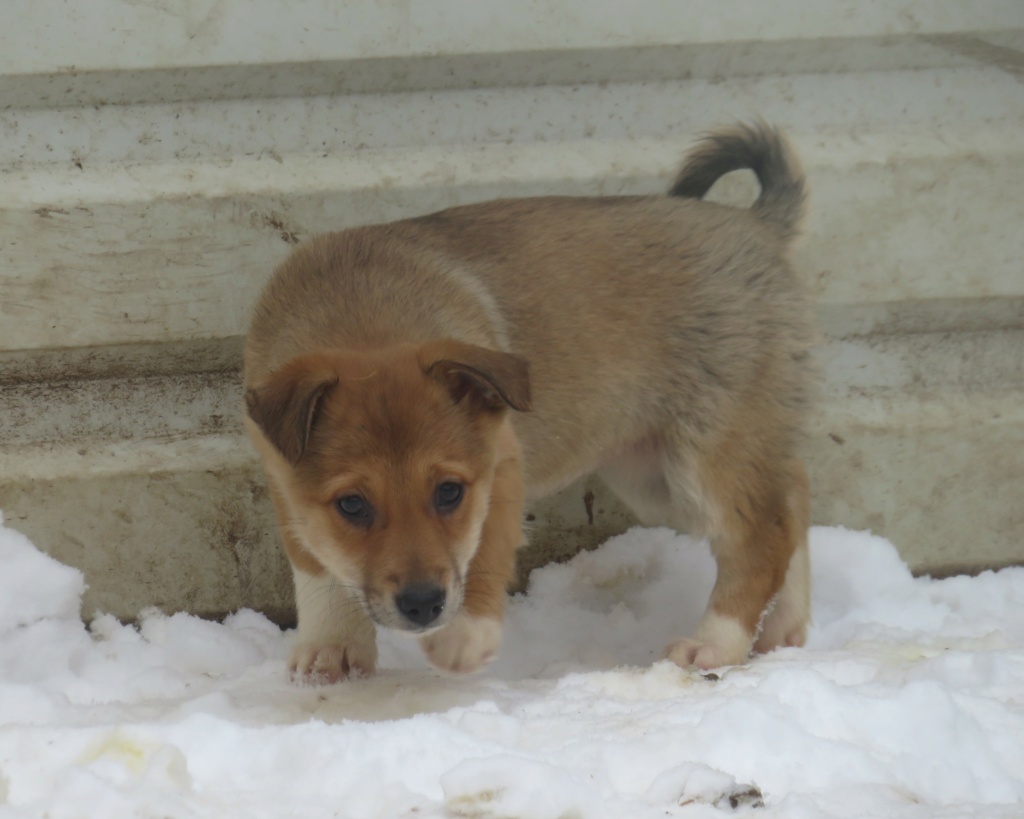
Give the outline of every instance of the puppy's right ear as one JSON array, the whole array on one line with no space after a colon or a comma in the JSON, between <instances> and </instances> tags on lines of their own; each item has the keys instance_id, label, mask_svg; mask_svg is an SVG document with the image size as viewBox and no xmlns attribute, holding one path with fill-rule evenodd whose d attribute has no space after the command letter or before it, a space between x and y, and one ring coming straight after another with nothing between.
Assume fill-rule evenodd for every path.
<instances>
[{"instance_id":1,"label":"puppy's right ear","mask_svg":"<svg viewBox=\"0 0 1024 819\"><path fill-rule=\"evenodd\" d=\"M292 360L270 376L263 384L246 391L245 398L248 415L290 464L295 465L305 452L322 400L339 381L338 373L328 365L323 356L304 356Z\"/></svg>"}]
</instances>

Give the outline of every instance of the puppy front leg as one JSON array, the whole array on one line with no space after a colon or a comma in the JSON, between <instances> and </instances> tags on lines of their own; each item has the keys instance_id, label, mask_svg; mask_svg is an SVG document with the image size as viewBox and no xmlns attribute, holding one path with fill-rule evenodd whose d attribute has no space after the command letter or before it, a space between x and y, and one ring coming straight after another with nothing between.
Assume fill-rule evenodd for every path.
<instances>
[{"instance_id":1,"label":"puppy front leg","mask_svg":"<svg viewBox=\"0 0 1024 819\"><path fill-rule=\"evenodd\" d=\"M283 523L289 519L287 507L273 483L268 482L271 496L281 524L279 531L293 574L298 625L289 663L293 680L313 684L332 684L350 676L369 675L375 671L377 656L375 627L365 611L360 596L339 581L300 545Z\"/></svg>"},{"instance_id":2,"label":"puppy front leg","mask_svg":"<svg viewBox=\"0 0 1024 819\"><path fill-rule=\"evenodd\" d=\"M312 574L293 564L298 620L296 639L292 649L289 667L295 680L315 684L331 684L352 676L371 675L375 670L377 655L375 627L365 612L360 598L325 570Z\"/></svg>"},{"instance_id":3,"label":"puppy front leg","mask_svg":"<svg viewBox=\"0 0 1024 819\"><path fill-rule=\"evenodd\" d=\"M502 619L507 591L515 576L516 552L523 541L522 518L524 501L523 478L519 460L510 458L497 465L487 517L482 527L480 543L467 571L462 607L452 622L435 633L423 637L420 641L429 661L439 669L459 673L473 673L488 664L497 656L502 637Z\"/></svg>"}]
</instances>

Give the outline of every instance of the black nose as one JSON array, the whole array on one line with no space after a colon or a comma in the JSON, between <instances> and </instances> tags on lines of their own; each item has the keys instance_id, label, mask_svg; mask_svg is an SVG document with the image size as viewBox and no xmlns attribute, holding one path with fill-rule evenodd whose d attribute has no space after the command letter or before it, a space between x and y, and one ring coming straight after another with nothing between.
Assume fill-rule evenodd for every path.
<instances>
[{"instance_id":1,"label":"black nose","mask_svg":"<svg viewBox=\"0 0 1024 819\"><path fill-rule=\"evenodd\" d=\"M437 586L426 584L416 584L406 588L395 597L396 606L406 619L419 626L426 626L434 622L441 614L444 608L446 595L445 590Z\"/></svg>"}]
</instances>

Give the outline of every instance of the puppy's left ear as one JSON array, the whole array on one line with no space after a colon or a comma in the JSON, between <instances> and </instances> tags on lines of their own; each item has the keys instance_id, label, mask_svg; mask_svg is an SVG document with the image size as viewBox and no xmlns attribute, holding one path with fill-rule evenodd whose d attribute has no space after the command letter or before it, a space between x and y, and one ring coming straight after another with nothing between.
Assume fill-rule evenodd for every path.
<instances>
[{"instance_id":1,"label":"puppy's left ear","mask_svg":"<svg viewBox=\"0 0 1024 819\"><path fill-rule=\"evenodd\" d=\"M294 359L275 372L262 384L246 391L245 398L248 415L290 464L296 465L305 451L323 398L338 383L339 377L322 356L312 355Z\"/></svg>"},{"instance_id":2,"label":"puppy's left ear","mask_svg":"<svg viewBox=\"0 0 1024 819\"><path fill-rule=\"evenodd\" d=\"M518 411L528 411L532 408L528 361L520 355L498 351L449 339L425 343L418 352L418 360L424 373L445 385L456 403L469 400L482 409L496 411L509 407Z\"/></svg>"}]
</instances>

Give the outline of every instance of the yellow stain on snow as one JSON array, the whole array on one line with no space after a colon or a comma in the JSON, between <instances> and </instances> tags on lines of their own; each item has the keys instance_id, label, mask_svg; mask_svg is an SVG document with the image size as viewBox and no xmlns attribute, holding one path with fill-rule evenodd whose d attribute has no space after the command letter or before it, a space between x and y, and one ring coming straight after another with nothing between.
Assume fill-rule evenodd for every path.
<instances>
[{"instance_id":1,"label":"yellow stain on snow","mask_svg":"<svg viewBox=\"0 0 1024 819\"><path fill-rule=\"evenodd\" d=\"M130 739L119 732L114 732L104 738L91 748L84 752L79 762L83 764L88 764L104 759L109 759L119 762L134 774L141 774L145 771L150 755L155 751L155 746L145 747L141 744Z\"/></svg>"}]
</instances>

